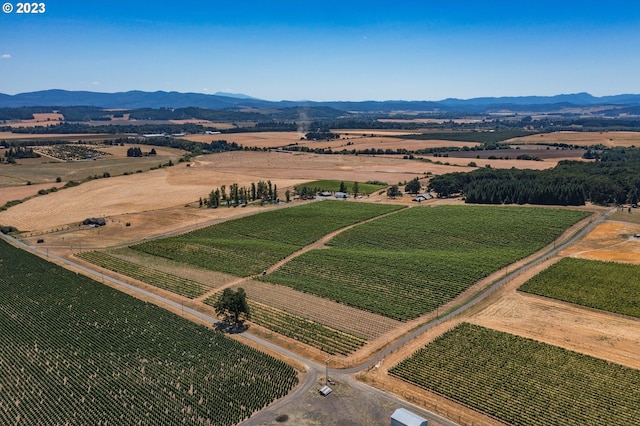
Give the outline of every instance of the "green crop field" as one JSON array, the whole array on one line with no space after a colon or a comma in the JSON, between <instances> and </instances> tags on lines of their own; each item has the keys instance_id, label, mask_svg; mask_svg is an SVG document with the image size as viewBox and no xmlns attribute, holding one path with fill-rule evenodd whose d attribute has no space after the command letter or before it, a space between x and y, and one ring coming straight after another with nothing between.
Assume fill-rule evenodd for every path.
<instances>
[{"instance_id":1,"label":"green crop field","mask_svg":"<svg viewBox=\"0 0 640 426\"><path fill-rule=\"evenodd\" d=\"M260 280L284 285L399 320L407 320L433 310L451 300L474 283L493 272L531 254L552 242L570 226L589 214L585 212L565 209L471 206L441 206L412 208L355 227L340 234L329 243L332 249L308 251Z\"/></svg>"},{"instance_id":2,"label":"green crop field","mask_svg":"<svg viewBox=\"0 0 640 426\"><path fill-rule=\"evenodd\" d=\"M280 260L329 233L345 226L402 208L398 206L362 203L352 203L329 200L274 210L233 220L178 236L141 243L131 248L155 255L213 270L241 276L250 276L258 273Z\"/></svg>"},{"instance_id":3,"label":"green crop field","mask_svg":"<svg viewBox=\"0 0 640 426\"><path fill-rule=\"evenodd\" d=\"M192 280L187 279L163 272L141 265L121 259L104 252L93 251L77 253L77 257L104 268L141 281L146 283L172 292L190 298L194 298L203 294L213 288Z\"/></svg>"},{"instance_id":4,"label":"green crop field","mask_svg":"<svg viewBox=\"0 0 640 426\"><path fill-rule=\"evenodd\" d=\"M283 362L228 338L219 333L176 316L152 304L146 303L20 250L2 241L0 245L0 369L0 425L75 424L233 425L275 400L287 394L297 382L297 373Z\"/></svg>"},{"instance_id":5,"label":"green crop field","mask_svg":"<svg viewBox=\"0 0 640 426\"><path fill-rule=\"evenodd\" d=\"M251 321L270 330L317 348L329 354L347 355L364 345L367 340L306 318L256 302L248 300L251 316ZM219 296L218 294L208 299L204 302L213 306Z\"/></svg>"},{"instance_id":6,"label":"green crop field","mask_svg":"<svg viewBox=\"0 0 640 426\"><path fill-rule=\"evenodd\" d=\"M599 425L636 426L640 417L640 371L539 342L465 323L451 330L391 369L390 374L496 417L511 425Z\"/></svg>"},{"instance_id":7,"label":"green crop field","mask_svg":"<svg viewBox=\"0 0 640 426\"><path fill-rule=\"evenodd\" d=\"M522 291L611 312L640 318L640 266L618 263L570 258L564 258L528 281L518 289Z\"/></svg>"},{"instance_id":8,"label":"green crop field","mask_svg":"<svg viewBox=\"0 0 640 426\"><path fill-rule=\"evenodd\" d=\"M321 191L339 192L341 182L345 183L347 193L352 193L353 189L354 181L326 180L315 181L309 182L299 185L300 187L305 186L312 188L317 188ZM362 194L371 194L382 189L386 188L386 185L366 183L358 182L358 192Z\"/></svg>"}]
</instances>

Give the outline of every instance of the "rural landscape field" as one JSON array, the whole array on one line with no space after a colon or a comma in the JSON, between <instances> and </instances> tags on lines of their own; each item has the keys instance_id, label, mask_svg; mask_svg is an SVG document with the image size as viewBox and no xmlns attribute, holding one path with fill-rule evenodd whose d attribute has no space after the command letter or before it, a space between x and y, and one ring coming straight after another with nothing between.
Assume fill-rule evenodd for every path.
<instances>
[{"instance_id":1,"label":"rural landscape field","mask_svg":"<svg viewBox=\"0 0 640 426\"><path fill-rule=\"evenodd\" d=\"M0 26L0 426L540 426L640 426L640 104L640 9L623 0L567 2L313 1L74 2L62 0L30 3L3 1Z\"/></svg>"},{"instance_id":2,"label":"rural landscape field","mask_svg":"<svg viewBox=\"0 0 640 426\"><path fill-rule=\"evenodd\" d=\"M22 362L3 357L3 364L13 365L2 388L13 402L2 405L3 422L32 423L33 410L46 405L51 392L68 410L46 412L46 421L59 422L71 416L79 423L101 420L117 423L131 409L142 422L210 424L339 424L334 415L349 415L356 424L384 424L394 406L363 386L372 386L411 404L434 424L480 424L589 423L597 419L615 419L615 424L633 424L640 409L632 390L638 378L637 254L640 250L640 213L629 204L613 206L590 202L580 205L527 204L469 205L463 194L441 195L442 178L472 172L508 170L555 173L567 159L589 164L584 154L592 150L633 149L634 132L561 132L513 137L513 131L496 134L445 132L423 129L419 133L349 130L330 142L302 140L296 131L224 133L224 144L240 148L199 155L193 145L221 141L222 134L185 136L182 146L169 137L146 146L143 138L126 139L109 135L58 135L52 140L5 132L3 156L14 146L33 149L34 154L3 165L1 225L11 241L34 253L29 255L4 242L2 260L7 335L22 349ZM249 314L240 333L220 333L216 307L225 290L244 289ZM54 331L38 325L22 337L12 331L33 314L75 325L75 339L65 343L64 329ZM117 348L107 339L87 346L82 326L131 342ZM240 345L248 354L214 367L225 345ZM225 380L241 380L225 402L219 376L230 368L235 372ZM335 393L319 400L315 393L328 370ZM347 410L337 399L346 398L371 414L363 417ZM142 400L135 396L146 381L157 388ZM239 361L269 377L266 382L255 373L232 366ZM47 292L38 288L40 273L49 275ZM486 150L499 137L506 138L499 149ZM205 360L200 345L217 348ZM130 156L137 147L154 155ZM12 302L26 298L42 308ZM310 403L317 420L305 419ZM152 356L137 348L157 346ZM151 333L163 322L163 337ZM600 372L585 382L584 371ZM112 297L127 297L121 302L104 302ZM189 333L190 341L170 336ZM522 152L539 156L517 159Z\"/></svg>"}]
</instances>

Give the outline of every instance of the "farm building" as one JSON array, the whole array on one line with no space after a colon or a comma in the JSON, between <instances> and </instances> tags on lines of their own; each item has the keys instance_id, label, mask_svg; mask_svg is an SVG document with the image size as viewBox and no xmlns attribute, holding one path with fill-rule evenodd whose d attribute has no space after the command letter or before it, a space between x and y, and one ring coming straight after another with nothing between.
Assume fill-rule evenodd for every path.
<instances>
[{"instance_id":1,"label":"farm building","mask_svg":"<svg viewBox=\"0 0 640 426\"><path fill-rule=\"evenodd\" d=\"M318 195L324 197L326 197L331 196L331 192L327 191L323 191L318 194Z\"/></svg>"},{"instance_id":2,"label":"farm building","mask_svg":"<svg viewBox=\"0 0 640 426\"><path fill-rule=\"evenodd\" d=\"M428 426L428 422L427 420L403 408L398 408L392 413L390 426Z\"/></svg>"},{"instance_id":3,"label":"farm building","mask_svg":"<svg viewBox=\"0 0 640 426\"><path fill-rule=\"evenodd\" d=\"M107 221L103 218L88 218L84 220L83 220L82 224L84 225L97 226L105 226Z\"/></svg>"},{"instance_id":4,"label":"farm building","mask_svg":"<svg viewBox=\"0 0 640 426\"><path fill-rule=\"evenodd\" d=\"M431 194L427 193L423 194L422 194L414 198L413 201L420 202L434 198L433 197Z\"/></svg>"},{"instance_id":5,"label":"farm building","mask_svg":"<svg viewBox=\"0 0 640 426\"><path fill-rule=\"evenodd\" d=\"M345 199L349 197L350 196L346 193L342 192L336 192L334 195L335 198L341 199Z\"/></svg>"},{"instance_id":6,"label":"farm building","mask_svg":"<svg viewBox=\"0 0 640 426\"><path fill-rule=\"evenodd\" d=\"M332 389L331 388L327 386L323 386L319 391L319 392L322 396L326 396L330 394L332 391Z\"/></svg>"}]
</instances>

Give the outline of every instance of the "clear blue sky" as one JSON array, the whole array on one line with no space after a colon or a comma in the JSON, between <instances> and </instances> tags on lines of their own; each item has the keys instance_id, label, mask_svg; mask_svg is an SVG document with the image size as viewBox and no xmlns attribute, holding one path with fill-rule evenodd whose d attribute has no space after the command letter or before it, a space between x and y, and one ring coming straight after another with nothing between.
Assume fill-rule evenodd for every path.
<instances>
[{"instance_id":1,"label":"clear blue sky","mask_svg":"<svg viewBox=\"0 0 640 426\"><path fill-rule=\"evenodd\" d=\"M0 93L12 94L47 89L84 90L110 92L134 90L212 93L220 91L242 93L269 100L433 100L490 96L550 95L585 91L597 96L640 92L640 0L561 1L506 0L444 1L257 0L161 1L115 0L45 1L45 14L16 14L17 1L10 0L15 10L9 14L0 12Z\"/></svg>"}]
</instances>

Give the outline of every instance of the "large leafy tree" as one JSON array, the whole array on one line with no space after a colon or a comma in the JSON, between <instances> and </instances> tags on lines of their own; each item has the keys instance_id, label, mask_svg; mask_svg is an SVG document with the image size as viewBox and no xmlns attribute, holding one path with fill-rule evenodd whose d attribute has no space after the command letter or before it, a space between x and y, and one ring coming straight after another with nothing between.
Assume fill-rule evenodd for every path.
<instances>
[{"instance_id":1,"label":"large leafy tree","mask_svg":"<svg viewBox=\"0 0 640 426\"><path fill-rule=\"evenodd\" d=\"M412 194L416 194L420 192L421 188L421 185L418 179L419 178L414 178L405 185L405 192Z\"/></svg>"},{"instance_id":2,"label":"large leafy tree","mask_svg":"<svg viewBox=\"0 0 640 426\"><path fill-rule=\"evenodd\" d=\"M402 193L399 188L398 185L393 185L387 189L387 196L390 198L394 198L402 196Z\"/></svg>"},{"instance_id":3,"label":"large leafy tree","mask_svg":"<svg viewBox=\"0 0 640 426\"><path fill-rule=\"evenodd\" d=\"M246 298L246 294L243 288L239 288L235 291L229 288L225 288L214 306L217 315L222 318L223 322L233 327L242 327L243 321L250 318L250 310Z\"/></svg>"}]
</instances>

